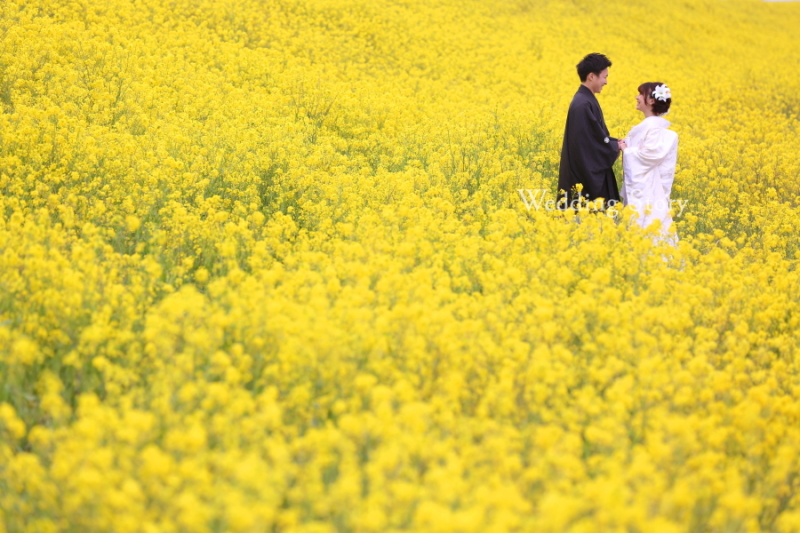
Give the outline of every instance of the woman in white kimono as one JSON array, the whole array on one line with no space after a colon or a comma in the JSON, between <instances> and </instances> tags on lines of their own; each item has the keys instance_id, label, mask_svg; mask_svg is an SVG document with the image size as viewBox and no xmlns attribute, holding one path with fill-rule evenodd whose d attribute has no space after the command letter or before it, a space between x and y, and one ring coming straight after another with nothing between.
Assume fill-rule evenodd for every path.
<instances>
[{"instance_id":1,"label":"woman in white kimono","mask_svg":"<svg viewBox=\"0 0 800 533\"><path fill-rule=\"evenodd\" d=\"M631 129L627 137L619 143L623 153L623 163L624 181L621 195L624 205L633 207L637 214L634 219L641 227L646 228L655 220L659 220L661 232L672 243L678 240L672 225L670 194L673 182L677 157L678 134L667 129L671 122L662 117L669 111L671 103L671 91L666 85L656 82L648 82L639 86L636 109L642 112L645 117L641 123Z\"/></svg>"}]
</instances>

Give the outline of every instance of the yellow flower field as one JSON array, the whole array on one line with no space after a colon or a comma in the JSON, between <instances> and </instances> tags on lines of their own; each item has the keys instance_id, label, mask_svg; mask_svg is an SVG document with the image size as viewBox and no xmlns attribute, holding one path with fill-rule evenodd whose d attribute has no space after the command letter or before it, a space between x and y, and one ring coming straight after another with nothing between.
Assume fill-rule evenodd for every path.
<instances>
[{"instance_id":1,"label":"yellow flower field","mask_svg":"<svg viewBox=\"0 0 800 533\"><path fill-rule=\"evenodd\" d=\"M800 4L736 0L687 0L683 2L503 0L3 0L0 4L0 532L448 532L627 533L800 531L800 54ZM520 190L554 198L566 108L579 84L574 65L588 52L605 52L615 64L600 100L612 135L621 137L641 119L633 101L640 82L661 81L672 87L672 127L681 137L673 198L687 203L676 220L680 243L670 248L629 224L630 213L566 215L525 206Z\"/></svg>"}]
</instances>

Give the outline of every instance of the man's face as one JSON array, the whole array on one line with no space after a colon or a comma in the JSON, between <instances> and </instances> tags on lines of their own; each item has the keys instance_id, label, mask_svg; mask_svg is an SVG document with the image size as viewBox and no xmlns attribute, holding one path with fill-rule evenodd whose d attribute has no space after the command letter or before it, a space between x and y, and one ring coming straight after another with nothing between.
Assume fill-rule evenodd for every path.
<instances>
[{"instance_id":1,"label":"man's face","mask_svg":"<svg viewBox=\"0 0 800 533\"><path fill-rule=\"evenodd\" d=\"M593 93L597 94L601 92L603 87L607 84L608 73L609 72L607 67L606 69L602 70L599 74L591 73L587 76L586 85Z\"/></svg>"}]
</instances>

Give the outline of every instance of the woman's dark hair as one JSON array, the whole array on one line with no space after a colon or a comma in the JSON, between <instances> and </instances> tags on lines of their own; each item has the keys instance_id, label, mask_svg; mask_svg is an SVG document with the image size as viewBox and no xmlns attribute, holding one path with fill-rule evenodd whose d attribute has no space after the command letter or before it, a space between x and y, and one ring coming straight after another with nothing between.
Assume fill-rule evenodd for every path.
<instances>
[{"instance_id":1,"label":"woman's dark hair","mask_svg":"<svg viewBox=\"0 0 800 533\"><path fill-rule=\"evenodd\" d=\"M594 73L598 75L605 69L612 65L611 61L603 54L596 53L592 53L587 55L578 63L577 68L578 74L581 82L585 82L590 73Z\"/></svg>"},{"instance_id":2,"label":"woman's dark hair","mask_svg":"<svg viewBox=\"0 0 800 533\"><path fill-rule=\"evenodd\" d=\"M652 109L654 114L659 115L663 115L669 111L671 103L671 98L667 98L666 101L655 99L654 93L657 86L664 85L660 82L648 82L641 84L638 88L638 93L648 98L654 98L653 108Z\"/></svg>"}]
</instances>

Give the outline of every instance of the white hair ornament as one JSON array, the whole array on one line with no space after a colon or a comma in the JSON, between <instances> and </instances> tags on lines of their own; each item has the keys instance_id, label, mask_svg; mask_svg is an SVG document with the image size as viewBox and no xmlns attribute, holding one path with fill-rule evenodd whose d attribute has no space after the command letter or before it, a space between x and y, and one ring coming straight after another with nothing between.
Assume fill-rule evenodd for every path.
<instances>
[{"instance_id":1,"label":"white hair ornament","mask_svg":"<svg viewBox=\"0 0 800 533\"><path fill-rule=\"evenodd\" d=\"M666 100L671 98L671 92L669 88L664 84L657 86L653 92L653 98L654 98L663 102L666 102Z\"/></svg>"}]
</instances>

